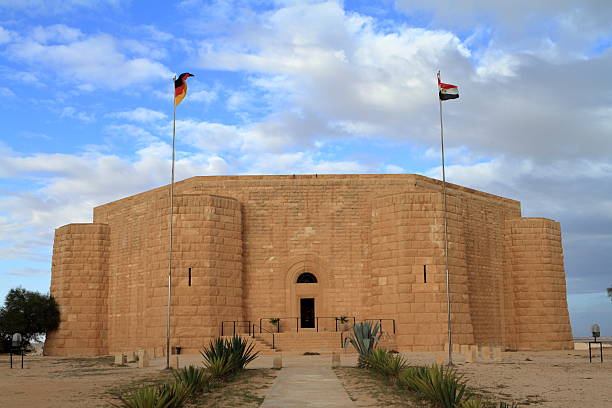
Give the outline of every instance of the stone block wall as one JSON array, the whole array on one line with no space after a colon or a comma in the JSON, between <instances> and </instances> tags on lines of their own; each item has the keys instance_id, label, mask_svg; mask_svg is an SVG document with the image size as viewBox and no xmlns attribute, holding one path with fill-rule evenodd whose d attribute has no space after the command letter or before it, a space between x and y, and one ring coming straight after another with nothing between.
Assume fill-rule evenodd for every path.
<instances>
[{"instance_id":1,"label":"stone block wall","mask_svg":"<svg viewBox=\"0 0 612 408\"><path fill-rule=\"evenodd\" d=\"M92 356L108 354L107 339L107 297L108 261L110 238L110 227L105 224L69 224L56 230L53 250L52 275L50 293L56 300L59 306L61 320L58 330L48 334L44 349L45 355L68 356L75 355Z\"/></svg>"},{"instance_id":2,"label":"stone block wall","mask_svg":"<svg viewBox=\"0 0 612 408\"><path fill-rule=\"evenodd\" d=\"M375 199L372 206L372 259L371 264L372 286L372 315L395 319L397 324L397 346L403 351L430 351L441 350L447 340L447 306L444 249L444 208L441 194L412 192L392 195ZM467 291L465 266L458 198L448 196L449 268L452 272L451 286L452 318L454 341L464 344L472 344L473 336L469 307L469 295Z\"/></svg>"},{"instance_id":3,"label":"stone block wall","mask_svg":"<svg viewBox=\"0 0 612 408\"><path fill-rule=\"evenodd\" d=\"M521 350L573 349L573 343L566 298L566 285L563 264L563 256L559 223L544 218L517 218L505 222L506 258L506 273L510 277L514 307L510 323L514 328L510 330L512 347Z\"/></svg>"},{"instance_id":4,"label":"stone block wall","mask_svg":"<svg viewBox=\"0 0 612 408\"><path fill-rule=\"evenodd\" d=\"M359 319L396 318L398 350L442 350L447 341L446 298L444 262L444 213L441 182L417 175L307 175L303 176L240 176L194 177L175 185L173 288L171 343L193 353L219 332L222 320L249 320L257 325L260 318L300 316L300 298L314 298L322 330L335 330L335 316L354 316ZM56 231L52 286L63 311L61 330L50 335L46 351L51 354L102 354L146 349L152 357L165 354L169 234L169 189L168 185L94 208L94 224L64 226ZM448 184L449 268L454 344L496 345L511 348L548 346L534 343L538 333L535 322L543 323L565 339L571 331L568 319L558 224L521 219L519 202ZM89 282L94 305L71 288L74 277ZM296 279L303 271L316 275L317 284L297 284ZM296 319L286 319L281 329L295 330ZM524 286L536 270L540 280L535 286ZM92 308L74 313L79 302ZM547 347L566 347L566 339ZM531 310L543 307L540 320Z\"/></svg>"},{"instance_id":5,"label":"stone block wall","mask_svg":"<svg viewBox=\"0 0 612 408\"><path fill-rule=\"evenodd\" d=\"M175 199L175 212L173 255L173 288L171 345L180 346L188 353L197 353L202 347L219 334L219 329L222 321L244 320L242 305L243 296L242 281L242 227L241 206L237 200L225 197L205 195L177 195ZM191 269L191 283L189 277L189 269Z\"/></svg>"}]
</instances>

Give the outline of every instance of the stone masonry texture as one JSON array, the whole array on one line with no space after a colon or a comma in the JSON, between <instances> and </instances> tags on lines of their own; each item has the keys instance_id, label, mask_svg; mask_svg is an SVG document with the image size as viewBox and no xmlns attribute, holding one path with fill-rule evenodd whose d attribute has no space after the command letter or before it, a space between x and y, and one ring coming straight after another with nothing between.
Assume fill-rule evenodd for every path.
<instances>
[{"instance_id":1,"label":"stone masonry texture","mask_svg":"<svg viewBox=\"0 0 612 408\"><path fill-rule=\"evenodd\" d=\"M394 319L396 327L396 341L399 351L441 351L447 341L447 302L444 263L444 205L441 182L419 175L292 175L286 176L228 176L194 177L175 184L173 220L171 345L194 354L220 333L222 321L258 323L271 317L294 318L300 316L300 299L312 298L322 330L333 330L334 316L351 316L357 319ZM170 189L166 186L96 207L92 224L70 224L56 229L53 255L51 292L61 308L60 328L47 336L45 355L92 356L145 349L152 358L165 353L168 292ZM508 350L570 349L573 345L568 314L560 226L556 221L539 218L522 218L519 202L448 183L447 194L448 250L453 343L498 346ZM317 283L296 283L298 276L306 271L316 276ZM281 331L295 330L298 320L282 319Z\"/></svg>"}]
</instances>

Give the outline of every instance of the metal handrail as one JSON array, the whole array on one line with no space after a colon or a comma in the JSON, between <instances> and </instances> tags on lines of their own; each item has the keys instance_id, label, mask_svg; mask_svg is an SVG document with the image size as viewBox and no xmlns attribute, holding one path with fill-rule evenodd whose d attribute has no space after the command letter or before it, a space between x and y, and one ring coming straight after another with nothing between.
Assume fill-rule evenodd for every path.
<instances>
[{"instance_id":1,"label":"metal handrail","mask_svg":"<svg viewBox=\"0 0 612 408\"><path fill-rule=\"evenodd\" d=\"M260 332L261 334L262 326L262 321L265 320L275 319L279 319L279 321L276 325L277 329L277 333L280 333L280 328L282 320L296 319L296 332L300 331L299 330L299 317L264 317L259 319L259 324Z\"/></svg>"},{"instance_id":2,"label":"metal handrail","mask_svg":"<svg viewBox=\"0 0 612 408\"><path fill-rule=\"evenodd\" d=\"M224 325L227 323L233 323L232 335L236 335L236 323L247 323L248 333L250 336L251 334L251 321L243 321L231 320L229 321L222 321L221 324L221 336L224 336Z\"/></svg>"},{"instance_id":3,"label":"metal handrail","mask_svg":"<svg viewBox=\"0 0 612 408\"><path fill-rule=\"evenodd\" d=\"M317 333L319 330L319 319L334 319L335 321L335 330L337 333L338 329L338 323L340 316L327 317L323 316L317 316L315 317L316 325L315 324ZM353 325L357 324L356 323L356 318L353 316L343 316L348 319L352 319L353 321Z\"/></svg>"},{"instance_id":4,"label":"metal handrail","mask_svg":"<svg viewBox=\"0 0 612 408\"><path fill-rule=\"evenodd\" d=\"M264 331L272 335L272 349L275 349L275 333L267 330L268 329L263 328ZM252 333L253 333L252 337L255 338L255 330L256 326L254 323L252 326ZM262 333L262 329L260 326L260 334Z\"/></svg>"},{"instance_id":5,"label":"metal handrail","mask_svg":"<svg viewBox=\"0 0 612 408\"><path fill-rule=\"evenodd\" d=\"M380 325L381 331L383 331L383 326L382 322L385 321L392 321L393 333L394 334L396 334L396 326L395 319L389 319L375 318L372 318L368 319L364 319L364 321L378 321Z\"/></svg>"}]
</instances>

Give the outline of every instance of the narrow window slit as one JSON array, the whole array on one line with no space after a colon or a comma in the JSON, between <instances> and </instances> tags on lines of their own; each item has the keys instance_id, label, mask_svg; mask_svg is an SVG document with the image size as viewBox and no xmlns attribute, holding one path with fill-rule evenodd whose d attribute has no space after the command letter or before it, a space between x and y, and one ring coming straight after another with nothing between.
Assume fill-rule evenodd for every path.
<instances>
[{"instance_id":1,"label":"narrow window slit","mask_svg":"<svg viewBox=\"0 0 612 408\"><path fill-rule=\"evenodd\" d=\"M424 266L423 271L423 275L424 283L427 283L427 276L426 265L422 265Z\"/></svg>"},{"instance_id":2,"label":"narrow window slit","mask_svg":"<svg viewBox=\"0 0 612 408\"><path fill-rule=\"evenodd\" d=\"M188 268L188 286L191 286L192 270L192 268Z\"/></svg>"}]
</instances>

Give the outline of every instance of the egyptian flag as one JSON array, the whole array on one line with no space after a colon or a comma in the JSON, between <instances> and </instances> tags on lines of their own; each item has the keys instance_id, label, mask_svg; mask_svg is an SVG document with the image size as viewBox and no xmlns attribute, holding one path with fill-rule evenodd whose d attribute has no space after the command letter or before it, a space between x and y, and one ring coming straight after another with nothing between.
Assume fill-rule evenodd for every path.
<instances>
[{"instance_id":1,"label":"egyptian flag","mask_svg":"<svg viewBox=\"0 0 612 408\"><path fill-rule=\"evenodd\" d=\"M458 91L458 87L454 85L442 83L440 80L440 75L439 71L437 75L439 90L439 97L442 101L451 99L455 99L459 97Z\"/></svg>"},{"instance_id":2,"label":"egyptian flag","mask_svg":"<svg viewBox=\"0 0 612 408\"><path fill-rule=\"evenodd\" d=\"M186 81L188 77L195 76L189 73L188 73L183 73L174 81L175 87L175 106L179 105L186 95L187 91L187 83Z\"/></svg>"}]
</instances>

